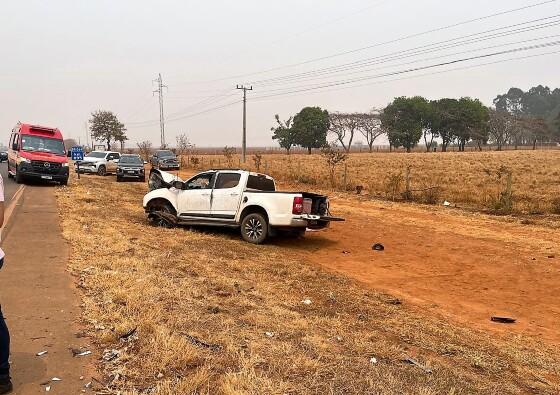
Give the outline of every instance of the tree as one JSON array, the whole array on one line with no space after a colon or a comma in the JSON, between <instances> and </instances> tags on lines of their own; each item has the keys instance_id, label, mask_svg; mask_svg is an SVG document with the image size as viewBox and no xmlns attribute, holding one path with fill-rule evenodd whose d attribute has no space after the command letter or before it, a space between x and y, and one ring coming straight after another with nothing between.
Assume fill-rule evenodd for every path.
<instances>
[{"instance_id":1,"label":"tree","mask_svg":"<svg viewBox=\"0 0 560 395\"><path fill-rule=\"evenodd\" d=\"M273 133L272 139L277 140L281 148L286 149L287 154L290 155L290 150L296 143L296 139L294 131L292 125L293 117L291 117L287 120L283 122L280 119L278 114L276 114L275 119L278 125L277 127L272 127L271 130Z\"/></svg>"},{"instance_id":2,"label":"tree","mask_svg":"<svg viewBox=\"0 0 560 395\"><path fill-rule=\"evenodd\" d=\"M185 162L184 157L187 156L186 161L187 165L189 163L188 154L189 156L191 150L194 148L194 144L191 143L190 140L187 135L183 133L177 136L176 137L177 154L180 156L182 166Z\"/></svg>"},{"instance_id":3,"label":"tree","mask_svg":"<svg viewBox=\"0 0 560 395\"><path fill-rule=\"evenodd\" d=\"M296 144L307 149L309 154L311 154L312 149L324 147L327 143L327 133L329 129L329 115L327 111L317 107L304 107L294 118L292 127L294 132Z\"/></svg>"},{"instance_id":4,"label":"tree","mask_svg":"<svg viewBox=\"0 0 560 395\"><path fill-rule=\"evenodd\" d=\"M374 109L368 114L362 114L358 127L358 131L365 137L370 153L373 151L373 145L375 140L380 136L386 133L386 131L383 127L381 120L381 115L380 111Z\"/></svg>"},{"instance_id":5,"label":"tree","mask_svg":"<svg viewBox=\"0 0 560 395\"><path fill-rule=\"evenodd\" d=\"M342 152L338 150L334 144L324 146L321 150L321 154L325 160L327 165L329 169L329 175L331 186L334 190L335 186L335 172L338 165L345 162L348 157L347 153Z\"/></svg>"},{"instance_id":6,"label":"tree","mask_svg":"<svg viewBox=\"0 0 560 395\"><path fill-rule=\"evenodd\" d=\"M517 119L512 115L507 112L501 112L491 108L489 115L488 128L490 136L497 146L497 150L501 151L504 144L515 134L518 127Z\"/></svg>"},{"instance_id":7,"label":"tree","mask_svg":"<svg viewBox=\"0 0 560 395\"><path fill-rule=\"evenodd\" d=\"M78 146L78 142L75 139L71 138L67 138L69 139L64 139L64 145L66 149L66 150L70 150L72 147L77 146Z\"/></svg>"},{"instance_id":8,"label":"tree","mask_svg":"<svg viewBox=\"0 0 560 395\"><path fill-rule=\"evenodd\" d=\"M403 146L407 152L411 152L411 149L416 146L422 136L423 125L425 120L427 101L421 97L417 96L412 98L402 97L395 98L393 102L386 107L383 112L381 117L382 125L386 128L390 144L395 147Z\"/></svg>"},{"instance_id":9,"label":"tree","mask_svg":"<svg viewBox=\"0 0 560 395\"><path fill-rule=\"evenodd\" d=\"M478 99L472 99L468 97L463 97L458 102L458 112L455 125L455 131L454 133L458 143L459 151L464 151L466 143L475 135L480 138L486 130L486 125L488 121L488 108L483 105Z\"/></svg>"},{"instance_id":10,"label":"tree","mask_svg":"<svg viewBox=\"0 0 560 395\"><path fill-rule=\"evenodd\" d=\"M137 143L137 144L139 151L140 156L146 161L148 161L151 154L152 148L152 143L149 141L142 141L144 142Z\"/></svg>"},{"instance_id":11,"label":"tree","mask_svg":"<svg viewBox=\"0 0 560 395\"><path fill-rule=\"evenodd\" d=\"M526 116L520 118L519 122L521 127L526 131L528 136L532 142L533 150L536 150L537 142L549 141L551 138L551 131L548 124L545 119L534 117Z\"/></svg>"},{"instance_id":12,"label":"tree","mask_svg":"<svg viewBox=\"0 0 560 395\"><path fill-rule=\"evenodd\" d=\"M352 113L342 113L336 112L329 114L330 127L329 131L333 133L341 144L344 150L348 153L350 150L354 136L360 125L362 114ZM345 143L346 137L348 137L348 144Z\"/></svg>"},{"instance_id":13,"label":"tree","mask_svg":"<svg viewBox=\"0 0 560 395\"><path fill-rule=\"evenodd\" d=\"M102 141L107 143L107 149L111 151L111 141L117 141L123 143L127 138L125 132L127 131L123 123L119 122L115 114L110 111L99 110L92 113L92 118L89 120L91 133L93 138L98 141Z\"/></svg>"}]
</instances>

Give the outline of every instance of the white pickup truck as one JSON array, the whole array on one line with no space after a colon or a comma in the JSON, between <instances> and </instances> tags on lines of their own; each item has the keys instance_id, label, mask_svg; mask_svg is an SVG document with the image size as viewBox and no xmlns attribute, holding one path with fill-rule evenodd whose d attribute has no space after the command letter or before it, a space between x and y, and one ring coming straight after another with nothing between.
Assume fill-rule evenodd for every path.
<instances>
[{"instance_id":1,"label":"white pickup truck","mask_svg":"<svg viewBox=\"0 0 560 395\"><path fill-rule=\"evenodd\" d=\"M149 180L150 192L144 196L143 206L150 220L161 226L188 225L223 226L240 228L242 236L248 242L260 244L279 230L288 230L302 236L307 229L320 229L328 227L331 221L343 221L343 219L330 216L329 201L326 196L304 192L277 192L274 180L269 176L242 170L209 170L196 175L185 182L176 176L153 168Z\"/></svg>"}]
</instances>

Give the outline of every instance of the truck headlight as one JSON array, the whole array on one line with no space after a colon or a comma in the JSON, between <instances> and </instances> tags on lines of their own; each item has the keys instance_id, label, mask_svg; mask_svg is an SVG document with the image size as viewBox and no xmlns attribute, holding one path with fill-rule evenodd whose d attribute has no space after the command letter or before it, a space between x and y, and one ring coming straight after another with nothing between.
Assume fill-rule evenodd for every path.
<instances>
[{"instance_id":1,"label":"truck headlight","mask_svg":"<svg viewBox=\"0 0 560 395\"><path fill-rule=\"evenodd\" d=\"M32 162L28 159L24 157L21 157L19 158L21 163L29 163Z\"/></svg>"}]
</instances>

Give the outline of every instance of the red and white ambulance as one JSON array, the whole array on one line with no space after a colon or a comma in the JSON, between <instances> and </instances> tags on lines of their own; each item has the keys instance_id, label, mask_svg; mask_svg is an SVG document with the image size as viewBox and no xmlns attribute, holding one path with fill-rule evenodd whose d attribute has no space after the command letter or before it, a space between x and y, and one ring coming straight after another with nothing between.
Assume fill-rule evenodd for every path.
<instances>
[{"instance_id":1,"label":"red and white ambulance","mask_svg":"<svg viewBox=\"0 0 560 395\"><path fill-rule=\"evenodd\" d=\"M26 179L38 179L50 181L58 181L63 185L67 185L69 174L68 160L62 134L59 129L29 124L18 123L13 129L11 135L8 148L8 175L18 183L22 183Z\"/></svg>"}]
</instances>

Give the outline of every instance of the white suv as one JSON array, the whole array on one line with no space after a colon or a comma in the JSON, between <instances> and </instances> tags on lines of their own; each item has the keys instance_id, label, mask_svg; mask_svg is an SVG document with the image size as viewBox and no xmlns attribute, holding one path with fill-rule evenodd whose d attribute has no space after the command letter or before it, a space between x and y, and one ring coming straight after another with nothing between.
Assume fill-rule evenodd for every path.
<instances>
[{"instance_id":1,"label":"white suv","mask_svg":"<svg viewBox=\"0 0 560 395\"><path fill-rule=\"evenodd\" d=\"M95 173L101 176L103 176L109 173L116 173L117 167L120 157L120 153L109 151L92 151L84 157L84 160L75 162L75 169L77 173L79 165L79 173Z\"/></svg>"}]
</instances>

